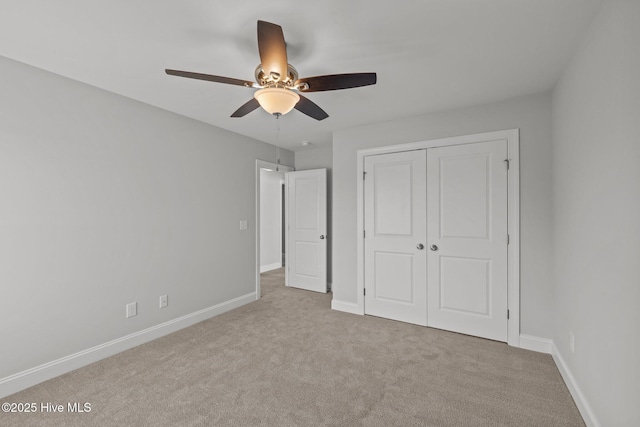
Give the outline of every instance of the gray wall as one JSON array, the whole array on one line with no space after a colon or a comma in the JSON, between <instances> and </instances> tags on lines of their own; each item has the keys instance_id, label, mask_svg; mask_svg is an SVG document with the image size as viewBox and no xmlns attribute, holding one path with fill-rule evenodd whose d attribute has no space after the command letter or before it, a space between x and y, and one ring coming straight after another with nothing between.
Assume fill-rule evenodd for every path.
<instances>
[{"instance_id":1,"label":"gray wall","mask_svg":"<svg viewBox=\"0 0 640 427\"><path fill-rule=\"evenodd\" d=\"M308 149L295 152L295 170L302 170L319 169L323 168L327 169L327 231L329 238L327 249L327 279L330 284L332 283L332 261L333 233L332 213L333 187L333 178L332 174L333 166L333 154L332 145Z\"/></svg>"},{"instance_id":2,"label":"gray wall","mask_svg":"<svg viewBox=\"0 0 640 427\"><path fill-rule=\"evenodd\" d=\"M1 378L255 291L255 274L249 266L255 265L255 158L275 162L275 147L198 122L0 57L0 284L2 291L0 302ZM138 316L125 320L125 303L138 301ZM169 294L169 307L159 310L157 300L161 294ZM293 152L282 151L283 163L293 165ZM239 220L248 220L249 230L239 232Z\"/></svg>"},{"instance_id":3,"label":"gray wall","mask_svg":"<svg viewBox=\"0 0 640 427\"><path fill-rule=\"evenodd\" d=\"M616 1L605 3L578 51L566 69L553 94L553 236L556 297L555 311L556 327L554 342L601 426L639 426L640 419L640 262L640 1ZM570 331L575 335L575 354L568 347Z\"/></svg>"},{"instance_id":4,"label":"gray wall","mask_svg":"<svg viewBox=\"0 0 640 427\"><path fill-rule=\"evenodd\" d=\"M334 184L333 227L333 285L334 299L343 302L356 303L356 153L358 149L383 146L491 131L520 128L521 193L521 333L550 338L553 333L553 290L550 277L551 265L550 241L551 235L551 93L543 93L490 104L418 116L341 131L334 134L333 149L333 180Z\"/></svg>"}]
</instances>

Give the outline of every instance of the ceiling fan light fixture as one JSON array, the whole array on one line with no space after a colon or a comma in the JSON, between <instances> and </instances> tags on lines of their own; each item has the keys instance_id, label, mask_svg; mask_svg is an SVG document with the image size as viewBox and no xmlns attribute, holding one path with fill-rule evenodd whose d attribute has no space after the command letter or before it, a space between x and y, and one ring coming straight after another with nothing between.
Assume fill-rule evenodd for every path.
<instances>
[{"instance_id":1,"label":"ceiling fan light fixture","mask_svg":"<svg viewBox=\"0 0 640 427\"><path fill-rule=\"evenodd\" d=\"M280 88L264 88L255 92L254 97L265 111L271 114L288 114L300 100L300 96L296 93L288 89Z\"/></svg>"}]
</instances>

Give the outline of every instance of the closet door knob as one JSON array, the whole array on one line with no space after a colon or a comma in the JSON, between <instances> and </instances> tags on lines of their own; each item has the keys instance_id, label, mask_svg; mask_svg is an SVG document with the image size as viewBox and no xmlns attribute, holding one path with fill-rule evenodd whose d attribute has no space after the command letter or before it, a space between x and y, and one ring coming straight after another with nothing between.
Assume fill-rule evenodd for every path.
<instances>
[{"instance_id":1,"label":"closet door knob","mask_svg":"<svg viewBox=\"0 0 640 427\"><path fill-rule=\"evenodd\" d=\"M322 240L325 239L325 235L320 235L320 239Z\"/></svg>"},{"instance_id":2,"label":"closet door knob","mask_svg":"<svg viewBox=\"0 0 640 427\"><path fill-rule=\"evenodd\" d=\"M430 248L432 251L436 251L438 250L438 246L436 245L431 245Z\"/></svg>"},{"instance_id":3,"label":"closet door knob","mask_svg":"<svg viewBox=\"0 0 640 427\"><path fill-rule=\"evenodd\" d=\"M423 250L424 249L424 245L421 243L420 242L417 246L418 251L419 250Z\"/></svg>"}]
</instances>

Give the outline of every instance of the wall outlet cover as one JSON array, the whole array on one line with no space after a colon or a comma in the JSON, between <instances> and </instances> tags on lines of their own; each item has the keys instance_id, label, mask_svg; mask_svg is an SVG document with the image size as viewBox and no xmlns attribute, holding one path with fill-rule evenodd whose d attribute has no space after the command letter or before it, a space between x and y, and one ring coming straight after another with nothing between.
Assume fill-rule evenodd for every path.
<instances>
[{"instance_id":1,"label":"wall outlet cover","mask_svg":"<svg viewBox=\"0 0 640 427\"><path fill-rule=\"evenodd\" d=\"M132 317L137 315L137 304L138 303L134 302L126 305L126 318Z\"/></svg>"}]
</instances>

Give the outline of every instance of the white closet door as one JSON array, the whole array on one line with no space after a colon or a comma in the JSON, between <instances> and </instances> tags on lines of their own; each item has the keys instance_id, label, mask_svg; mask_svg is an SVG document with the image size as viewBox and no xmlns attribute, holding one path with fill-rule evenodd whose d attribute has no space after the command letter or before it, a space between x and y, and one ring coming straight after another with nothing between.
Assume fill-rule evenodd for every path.
<instances>
[{"instance_id":1,"label":"white closet door","mask_svg":"<svg viewBox=\"0 0 640 427\"><path fill-rule=\"evenodd\" d=\"M365 158L365 237L364 241L365 263L365 313L378 316L426 326L427 319L426 290L426 191L426 154L424 150L370 156Z\"/></svg>"},{"instance_id":2,"label":"white closet door","mask_svg":"<svg viewBox=\"0 0 640 427\"><path fill-rule=\"evenodd\" d=\"M507 144L505 140L494 141L428 149L427 154L428 290L428 326L501 341L507 341L507 167Z\"/></svg>"}]
</instances>

